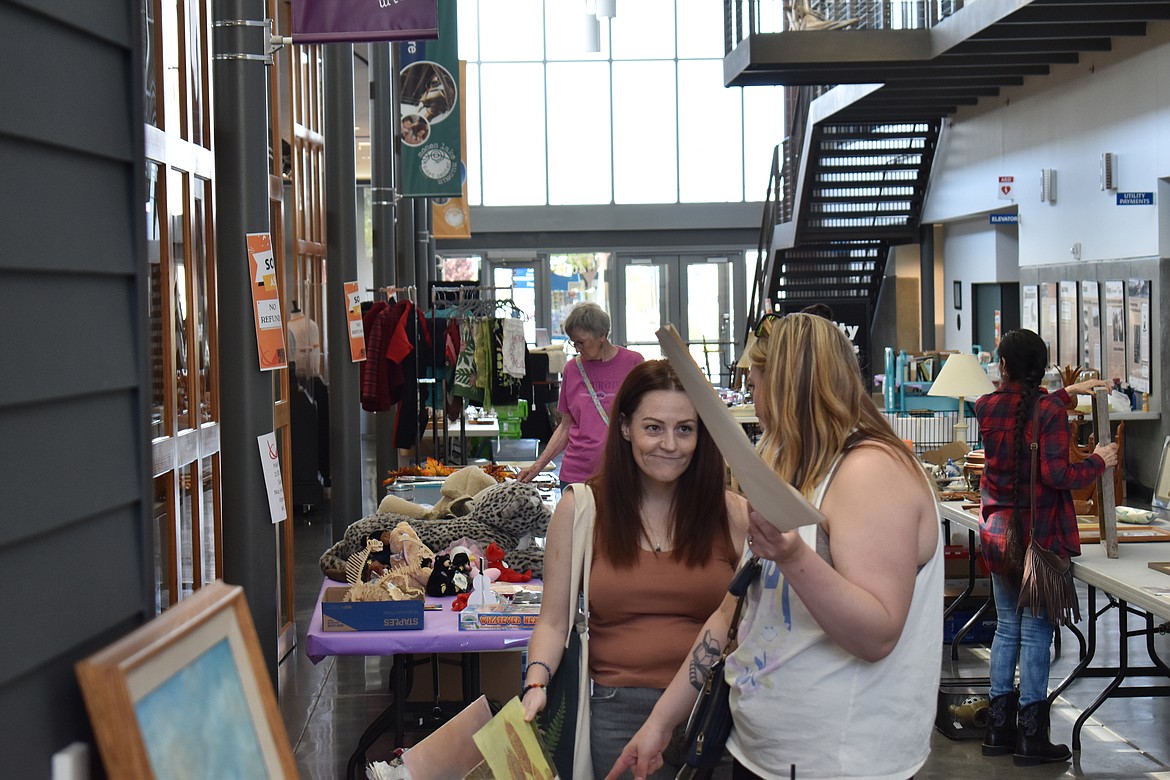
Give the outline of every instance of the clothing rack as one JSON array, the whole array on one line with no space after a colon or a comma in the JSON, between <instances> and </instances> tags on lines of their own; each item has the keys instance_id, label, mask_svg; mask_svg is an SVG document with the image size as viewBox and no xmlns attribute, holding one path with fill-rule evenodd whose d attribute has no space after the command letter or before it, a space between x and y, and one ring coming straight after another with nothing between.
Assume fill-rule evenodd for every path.
<instances>
[{"instance_id":1,"label":"clothing rack","mask_svg":"<svg viewBox=\"0 0 1170 780\"><path fill-rule=\"evenodd\" d=\"M438 357L444 348L439 339L433 337L436 305L441 305L445 308L454 308L462 314L470 314L474 316L491 316L502 302L510 303L515 311L520 311L510 296L506 299L496 299L495 293L502 290L513 291L513 286L479 286L456 282L435 282L429 283L430 313L434 355L433 365L439 365ZM448 404L446 384L442 386L443 426L443 450L439 449L439 427L432 422L432 439L436 453L442 452L444 462L448 462L452 455L449 422L446 412ZM459 422L460 461L462 466L467 464L467 441L465 416L461 411ZM484 304L490 305L490 311L482 309ZM436 379L428 379L431 384Z\"/></svg>"},{"instance_id":2,"label":"clothing rack","mask_svg":"<svg viewBox=\"0 0 1170 780\"><path fill-rule=\"evenodd\" d=\"M405 286L386 286L375 288L367 288L367 292L373 292L379 294L383 294L389 297L401 293L405 293L409 301L416 302L417 296L417 287L413 285Z\"/></svg>"}]
</instances>

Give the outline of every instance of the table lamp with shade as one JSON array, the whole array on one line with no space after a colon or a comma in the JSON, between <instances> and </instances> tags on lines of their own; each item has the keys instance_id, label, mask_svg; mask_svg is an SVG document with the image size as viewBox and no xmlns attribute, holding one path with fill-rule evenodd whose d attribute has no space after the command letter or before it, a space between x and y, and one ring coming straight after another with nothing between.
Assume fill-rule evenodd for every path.
<instances>
[{"instance_id":1,"label":"table lamp with shade","mask_svg":"<svg viewBox=\"0 0 1170 780\"><path fill-rule=\"evenodd\" d=\"M941 370L928 391L928 396L957 397L959 413L954 428L955 441L966 443L968 426L965 416L965 399L973 399L993 391L993 384L975 355L960 353L948 355Z\"/></svg>"}]
</instances>

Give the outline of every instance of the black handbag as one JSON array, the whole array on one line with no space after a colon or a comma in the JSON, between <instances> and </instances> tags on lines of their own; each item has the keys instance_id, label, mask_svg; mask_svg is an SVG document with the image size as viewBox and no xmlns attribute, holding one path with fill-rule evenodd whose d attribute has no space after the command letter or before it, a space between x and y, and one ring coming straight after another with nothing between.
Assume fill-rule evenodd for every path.
<instances>
[{"instance_id":1,"label":"black handbag","mask_svg":"<svg viewBox=\"0 0 1170 780\"><path fill-rule=\"evenodd\" d=\"M573 631L563 655L556 674L552 676L546 690L546 705L536 718L545 748L560 777L568 778L573 776L575 736L578 728L578 712L579 706L581 641L579 631Z\"/></svg>"},{"instance_id":2,"label":"black handbag","mask_svg":"<svg viewBox=\"0 0 1170 780\"><path fill-rule=\"evenodd\" d=\"M719 658L710 668L686 726L684 740L684 764L693 769L712 769L720 763L732 724L729 700L730 686L726 681L724 673L725 661L735 642L746 590L759 574L761 567L759 559L755 556L749 559L735 576L729 586L729 592L737 598L737 604L728 632L727 641Z\"/></svg>"}]
</instances>

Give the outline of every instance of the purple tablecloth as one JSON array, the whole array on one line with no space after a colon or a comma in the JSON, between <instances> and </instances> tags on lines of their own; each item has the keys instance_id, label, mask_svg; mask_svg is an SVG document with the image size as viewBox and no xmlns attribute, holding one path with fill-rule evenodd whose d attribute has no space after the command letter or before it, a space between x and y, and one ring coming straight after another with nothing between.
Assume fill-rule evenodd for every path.
<instances>
[{"instance_id":1,"label":"purple tablecloth","mask_svg":"<svg viewBox=\"0 0 1170 780\"><path fill-rule=\"evenodd\" d=\"M331 655L386 656L401 654L479 652L520 649L526 646L532 632L528 630L496 630L462 631L458 629L458 613L450 610L453 597L440 598L426 597L426 604L438 603L442 605L442 611L424 611L424 628L420 630L362 631L322 631L321 599L327 587L344 587L343 583L324 578L307 633L305 651L312 662L317 663Z\"/></svg>"}]
</instances>

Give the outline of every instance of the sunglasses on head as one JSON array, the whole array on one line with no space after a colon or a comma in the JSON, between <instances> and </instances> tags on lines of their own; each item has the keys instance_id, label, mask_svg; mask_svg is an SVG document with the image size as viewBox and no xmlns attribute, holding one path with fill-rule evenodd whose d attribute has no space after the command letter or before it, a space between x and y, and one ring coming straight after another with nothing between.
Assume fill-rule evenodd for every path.
<instances>
[{"instance_id":1,"label":"sunglasses on head","mask_svg":"<svg viewBox=\"0 0 1170 780\"><path fill-rule=\"evenodd\" d=\"M770 330L771 322L782 319L784 315L770 312L764 314L757 323L754 330L754 335L758 338L764 337Z\"/></svg>"}]
</instances>

